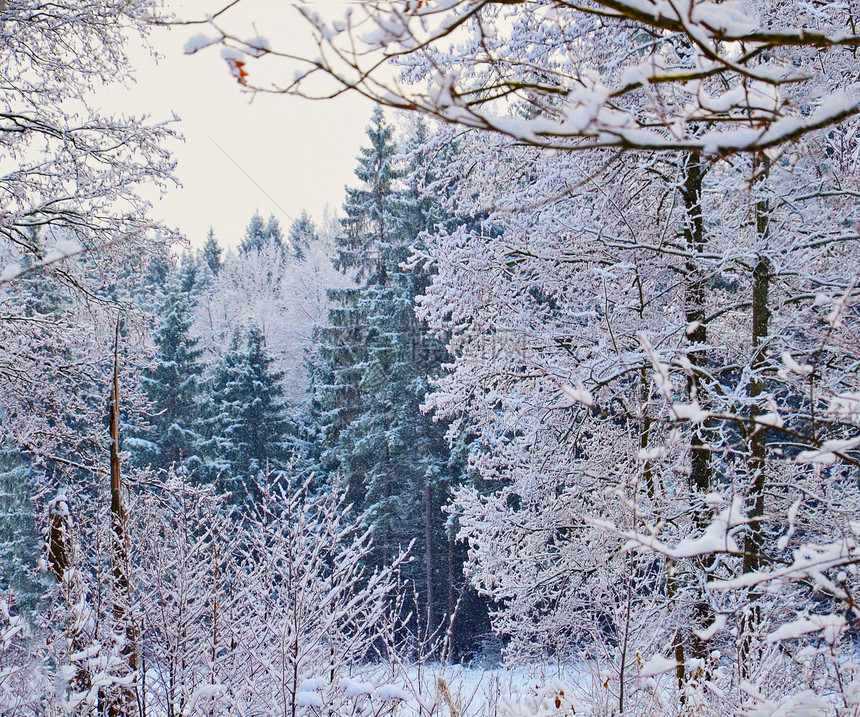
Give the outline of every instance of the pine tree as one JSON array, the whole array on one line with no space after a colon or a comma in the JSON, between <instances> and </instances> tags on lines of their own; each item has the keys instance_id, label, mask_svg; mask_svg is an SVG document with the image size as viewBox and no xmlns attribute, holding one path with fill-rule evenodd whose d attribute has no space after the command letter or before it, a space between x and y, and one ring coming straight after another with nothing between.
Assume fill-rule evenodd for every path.
<instances>
[{"instance_id":1,"label":"pine tree","mask_svg":"<svg viewBox=\"0 0 860 717\"><path fill-rule=\"evenodd\" d=\"M244 253L254 250L259 251L268 244L272 243L283 248L284 243L283 234L280 224L273 214L265 222L259 212L255 212L246 230L245 236L240 243L239 250Z\"/></svg>"},{"instance_id":2,"label":"pine tree","mask_svg":"<svg viewBox=\"0 0 860 717\"><path fill-rule=\"evenodd\" d=\"M195 302L195 294L201 289L201 279L203 273L201 263L195 255L190 251L185 251L182 255L178 268L179 280L179 288L188 298L192 306Z\"/></svg>"},{"instance_id":3,"label":"pine tree","mask_svg":"<svg viewBox=\"0 0 860 717\"><path fill-rule=\"evenodd\" d=\"M202 262L208 266L213 275L217 275L221 267L221 256L223 252L216 239L212 228L210 227L207 238L202 250L201 255Z\"/></svg>"},{"instance_id":4,"label":"pine tree","mask_svg":"<svg viewBox=\"0 0 860 717\"><path fill-rule=\"evenodd\" d=\"M348 498L374 527L376 546L372 557L377 565L384 564L412 541L417 559L403 570L416 586L422 609L421 622L433 628L454 608L453 584L463 559L455 553L442 508L447 502L452 483L460 479L464 469L452 455L445 439L446 426L423 414L420 408L432 377L440 372L446 356L445 347L426 332L415 315L414 302L430 279L421 267L405 268L412 248L419 244L419 233L445 218L438 204L423 195L421 170L428 158L414 151L405 166L399 162L392 129L377 109L367 130L370 146L362 149L356 172L362 186L348 189L335 265L356 280L356 287L331 292L330 326L317 331L317 363L314 368L315 394L313 409L319 421L323 450L320 461L322 469L344 482ZM423 143L424 135L417 133L412 146Z\"/></svg>"},{"instance_id":5,"label":"pine tree","mask_svg":"<svg viewBox=\"0 0 860 717\"><path fill-rule=\"evenodd\" d=\"M298 260L303 260L310 245L318 240L317 230L313 222L310 218L306 211L303 211L298 219L293 222L288 235L289 245L294 257Z\"/></svg>"},{"instance_id":6,"label":"pine tree","mask_svg":"<svg viewBox=\"0 0 860 717\"><path fill-rule=\"evenodd\" d=\"M199 416L199 385L202 367L199 361L202 352L197 346L198 340L191 336L192 313L188 295L183 289L183 274L175 272L170 274L166 295L159 314L163 321L154 334L156 354L152 364L141 375L141 385L150 403L150 414L146 426L138 427L134 435L125 439L125 447L131 451L136 463L141 466L150 466L157 470L166 470L173 466L189 471L199 466L200 437L195 426Z\"/></svg>"},{"instance_id":7,"label":"pine tree","mask_svg":"<svg viewBox=\"0 0 860 717\"><path fill-rule=\"evenodd\" d=\"M258 327L253 326L243 335L235 333L230 347L221 358L215 369L209 403L212 416L209 420L210 434L208 441L210 459L208 471L216 482L233 493L235 502L257 499L253 487L261 474L268 475L285 469L291 457L290 441L294 431L283 396L282 374L272 369L273 359L267 354L264 335Z\"/></svg>"}]
</instances>

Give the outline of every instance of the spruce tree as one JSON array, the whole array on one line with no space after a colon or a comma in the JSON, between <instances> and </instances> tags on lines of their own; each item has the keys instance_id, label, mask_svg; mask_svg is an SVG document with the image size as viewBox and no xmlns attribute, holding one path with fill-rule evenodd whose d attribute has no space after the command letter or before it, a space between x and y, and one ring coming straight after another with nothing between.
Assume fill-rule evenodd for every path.
<instances>
[{"instance_id":1,"label":"spruce tree","mask_svg":"<svg viewBox=\"0 0 860 717\"><path fill-rule=\"evenodd\" d=\"M255 212L248 226L244 237L239 246L239 251L244 253L255 250L259 251L269 243L273 243L283 249L284 243L283 233L279 222L273 214L265 222L259 212Z\"/></svg>"},{"instance_id":2,"label":"spruce tree","mask_svg":"<svg viewBox=\"0 0 860 717\"><path fill-rule=\"evenodd\" d=\"M311 244L318 240L318 237L316 228L306 211L303 211L298 219L293 222L288 235L289 245L294 257L298 260L303 260L308 249Z\"/></svg>"},{"instance_id":3,"label":"spruce tree","mask_svg":"<svg viewBox=\"0 0 860 717\"><path fill-rule=\"evenodd\" d=\"M420 192L418 167L427 159L418 153L406 163L399 162L392 128L377 109L367 132L371 145L362 149L356 172L361 186L348 189L335 264L356 281L354 287L330 292L329 326L317 331L313 410L318 420L321 445L320 468L345 484L349 499L374 527L376 547L372 558L381 565L414 540L416 560L404 569L418 590L424 621L433 628L454 608L452 584L463 558L454 554L442 507L446 504L452 483L461 478L462 468L452 457L444 436L446 425L435 423L419 409L432 377L439 374L446 355L444 347L424 330L414 312L414 299L426 286L429 276L420 268L403 268L422 232L443 215L440 208Z\"/></svg>"},{"instance_id":4,"label":"spruce tree","mask_svg":"<svg viewBox=\"0 0 860 717\"><path fill-rule=\"evenodd\" d=\"M216 239L212 228L210 227L208 234L201 253L202 262L206 264L213 275L217 275L221 267L221 256L223 252Z\"/></svg>"},{"instance_id":5,"label":"spruce tree","mask_svg":"<svg viewBox=\"0 0 860 717\"><path fill-rule=\"evenodd\" d=\"M229 348L220 359L215 368L209 401L210 409L208 449L209 456L208 471L217 484L232 492L237 503L258 498L253 487L259 484L258 478L286 469L291 456L290 443L294 430L288 416L281 383L283 375L272 368L273 359L267 354L264 335L258 327L252 326L243 334L236 332Z\"/></svg>"},{"instance_id":6,"label":"spruce tree","mask_svg":"<svg viewBox=\"0 0 860 717\"><path fill-rule=\"evenodd\" d=\"M150 414L145 425L138 427L134 434L125 440L125 447L131 451L133 458L138 465L166 471L173 466L190 472L200 465L200 437L198 433L200 379L202 366L199 360L202 353L190 331L193 318L188 294L183 289L183 283L187 283L189 277L180 272L171 272L165 297L159 313L162 322L154 332L156 354L150 366L145 369L141 377L142 388L150 403Z\"/></svg>"},{"instance_id":7,"label":"spruce tree","mask_svg":"<svg viewBox=\"0 0 860 717\"><path fill-rule=\"evenodd\" d=\"M185 294L192 308L196 303L197 295L202 288L202 283L204 272L200 260L190 251L185 251L182 255L178 268L178 278L179 290Z\"/></svg>"}]
</instances>

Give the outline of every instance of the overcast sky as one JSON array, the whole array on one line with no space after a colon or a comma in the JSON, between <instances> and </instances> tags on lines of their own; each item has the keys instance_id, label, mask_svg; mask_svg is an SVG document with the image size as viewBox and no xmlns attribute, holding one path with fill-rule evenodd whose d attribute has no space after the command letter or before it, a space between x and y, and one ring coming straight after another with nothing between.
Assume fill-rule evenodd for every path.
<instances>
[{"instance_id":1,"label":"overcast sky","mask_svg":"<svg viewBox=\"0 0 860 717\"><path fill-rule=\"evenodd\" d=\"M274 212L286 227L305 209L318 221L327 205L335 212L342 202L344 185L354 183L353 170L372 106L357 95L318 102L287 96L259 95L252 97L241 91L215 47L189 56L182 51L189 38L205 27L155 29L150 41L163 57L156 63L143 49L129 48L138 68L136 85L128 90L117 86L99 95L98 102L105 110L168 120L175 111L181 121L175 126L185 139L171 147L178 162L177 175L183 186L156 203L154 218L183 231L194 245L201 245L211 224L222 245L237 245L253 212L258 209L265 217ZM232 27L246 25L249 33L264 34L301 45L307 42L304 27L291 6L245 0L231 16ZM183 5L173 2L178 16L198 17L219 7L216 1L190 0Z\"/></svg>"}]
</instances>

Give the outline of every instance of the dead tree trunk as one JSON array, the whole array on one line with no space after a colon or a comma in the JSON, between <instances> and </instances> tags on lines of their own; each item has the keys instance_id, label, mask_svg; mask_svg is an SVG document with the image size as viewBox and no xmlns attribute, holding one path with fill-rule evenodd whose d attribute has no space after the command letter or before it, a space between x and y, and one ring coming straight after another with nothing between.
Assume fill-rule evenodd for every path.
<instances>
[{"instance_id":1,"label":"dead tree trunk","mask_svg":"<svg viewBox=\"0 0 860 717\"><path fill-rule=\"evenodd\" d=\"M127 520L123 498L123 490L119 449L119 359L120 317L116 324L113 373L110 393L109 416L110 454L110 487L111 499L110 514L113 542L112 556L114 583L114 615L116 631L124 635L122 651L130 673L137 671L136 635L132 616L130 615L129 544L126 530ZM109 702L108 717L129 717L136 712L135 689L123 685Z\"/></svg>"}]
</instances>

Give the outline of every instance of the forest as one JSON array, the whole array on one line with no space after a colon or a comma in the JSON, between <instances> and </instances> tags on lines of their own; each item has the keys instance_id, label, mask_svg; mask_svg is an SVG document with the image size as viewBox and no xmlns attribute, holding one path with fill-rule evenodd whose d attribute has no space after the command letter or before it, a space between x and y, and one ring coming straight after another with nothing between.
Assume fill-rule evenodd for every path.
<instances>
[{"instance_id":1,"label":"forest","mask_svg":"<svg viewBox=\"0 0 860 717\"><path fill-rule=\"evenodd\" d=\"M308 55L275 33L246 38L231 14L251 0L235 0L199 18L179 16L154 0L10 0L0 3L0 427L0 712L4 715L470 717L709 715L760 717L860 716L860 320L860 8L854 0L456 0L296 4L289 8L316 49ZM149 195L176 187L176 162L166 148L183 124L102 113L91 100L94 87L134 78L127 43L164 24L193 29L184 53L210 56L213 72L230 72L238 92L317 99L357 93L376 102L343 204L321 221L252 214L242 237L187 237L153 219Z\"/></svg>"}]
</instances>

